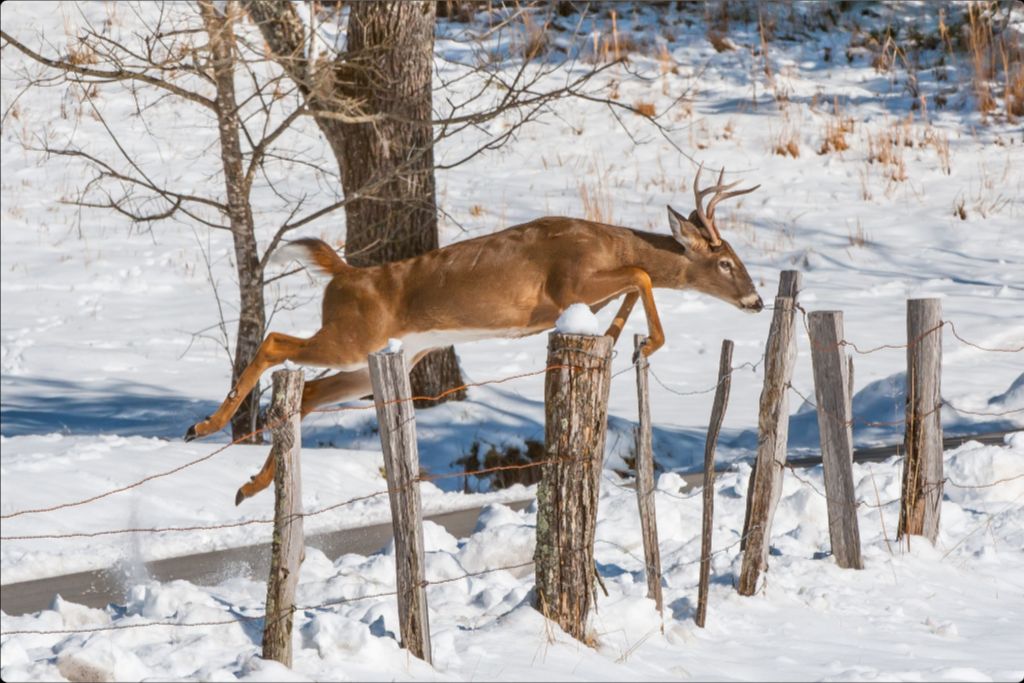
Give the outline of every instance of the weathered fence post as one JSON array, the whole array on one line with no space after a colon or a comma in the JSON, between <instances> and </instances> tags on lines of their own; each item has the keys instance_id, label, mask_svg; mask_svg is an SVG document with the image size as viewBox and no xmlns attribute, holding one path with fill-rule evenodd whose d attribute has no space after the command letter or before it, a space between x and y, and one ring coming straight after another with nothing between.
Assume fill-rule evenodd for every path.
<instances>
[{"instance_id":1,"label":"weathered fence post","mask_svg":"<svg viewBox=\"0 0 1024 683\"><path fill-rule=\"evenodd\" d=\"M760 398L758 444L757 458L752 472L744 531L745 546L738 586L738 593L749 596L755 594L760 575L767 567L771 524L781 491L782 476L787 454L788 434L788 388L796 358L795 316L796 294L799 290L800 274L796 271L782 271L779 290L793 296L780 296L776 298L772 321L765 352L764 384Z\"/></svg>"},{"instance_id":2,"label":"weathered fence post","mask_svg":"<svg viewBox=\"0 0 1024 683\"><path fill-rule=\"evenodd\" d=\"M404 351L373 352L369 357L369 369L380 434L391 508L395 548L400 636L402 645L414 655L428 662L432 661L425 583L424 563L425 559L419 483L419 465L414 412L408 371Z\"/></svg>"},{"instance_id":3,"label":"weathered fence post","mask_svg":"<svg viewBox=\"0 0 1024 683\"><path fill-rule=\"evenodd\" d=\"M292 629L295 594L304 555L304 541L301 484L300 453L301 446L300 411L304 374L299 370L280 370L273 373L272 401L267 417L272 437L272 449L275 460L275 509L271 564L267 585L262 651L263 658L277 661L288 667L292 667Z\"/></svg>"},{"instance_id":4,"label":"weathered fence post","mask_svg":"<svg viewBox=\"0 0 1024 683\"><path fill-rule=\"evenodd\" d=\"M702 537L699 579L699 596L695 619L697 626L704 627L706 619L710 573L712 538L715 470L714 455L720 430L728 402L731 383L733 341L726 339L722 344L717 386L706 441L704 464Z\"/></svg>"},{"instance_id":5,"label":"weathered fence post","mask_svg":"<svg viewBox=\"0 0 1024 683\"><path fill-rule=\"evenodd\" d=\"M932 298L907 300L907 394L905 436L905 454L898 537L911 534L925 536L934 544L938 534L944 481L942 454L943 435L941 421L941 347L942 333L941 300Z\"/></svg>"},{"instance_id":6,"label":"weathered fence post","mask_svg":"<svg viewBox=\"0 0 1024 683\"><path fill-rule=\"evenodd\" d=\"M648 378L648 358L640 354L636 367L639 420L636 435L635 463L636 475L636 487L644 549L645 569L648 588L647 597L654 600L659 613L663 611L660 553L656 520L654 471ZM634 338L634 346L637 353L646 341L646 336L636 334Z\"/></svg>"},{"instance_id":7,"label":"weathered fence post","mask_svg":"<svg viewBox=\"0 0 1024 683\"><path fill-rule=\"evenodd\" d=\"M599 485L603 459L610 380L612 338L550 333L548 349L548 367L545 384L545 459L555 461L543 465L537 496L537 540L534 558L536 567L536 607L542 614L558 623L568 634L584 641L596 574L593 552L596 526Z\"/></svg>"},{"instance_id":8,"label":"weathered fence post","mask_svg":"<svg viewBox=\"0 0 1024 683\"><path fill-rule=\"evenodd\" d=\"M808 322L820 439L823 464L829 528L832 551L838 565L844 568L862 568L859 530L852 469L852 412L850 394L849 362L845 356L841 343L844 338L842 311L814 311L809 314Z\"/></svg>"},{"instance_id":9,"label":"weathered fence post","mask_svg":"<svg viewBox=\"0 0 1024 683\"><path fill-rule=\"evenodd\" d=\"M799 271L781 271L777 297L786 297L792 299L795 306L797 299L801 281ZM747 543L750 516L756 478L756 471L758 458L753 465L749 480L743 529L743 535L740 540L740 551L745 551ZM765 396L762 391L761 406L761 411L764 411L764 403ZM766 357L771 340L766 343ZM790 377L787 376L783 384L788 384ZM775 329L773 314L773 325L771 329ZM795 336L793 340L795 354ZM783 450L787 446L784 441Z\"/></svg>"}]
</instances>

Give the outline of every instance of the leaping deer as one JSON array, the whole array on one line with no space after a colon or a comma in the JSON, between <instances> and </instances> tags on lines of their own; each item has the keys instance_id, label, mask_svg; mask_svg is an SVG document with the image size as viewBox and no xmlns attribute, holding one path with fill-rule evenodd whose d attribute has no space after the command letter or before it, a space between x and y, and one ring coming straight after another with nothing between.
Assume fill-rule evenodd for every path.
<instances>
[{"instance_id":1,"label":"leaping deer","mask_svg":"<svg viewBox=\"0 0 1024 683\"><path fill-rule=\"evenodd\" d=\"M321 329L308 339L270 332L228 396L213 415L189 428L186 442L222 430L266 369L285 361L340 370L337 374L305 383L301 404L302 417L322 405L356 399L371 393L367 355L384 347L391 338L401 339L412 368L428 351L457 343L496 337L520 337L551 329L562 311L573 303L584 302L595 312L622 294L626 294L606 334L617 340L638 298L642 302L649 329L648 341L641 351L647 357L664 344L664 334L653 296L652 288L695 289L755 313L764 306L740 258L721 236L714 220L716 206L724 199L751 192L760 186L727 192L738 183L723 184L724 168L714 186L699 190L700 166L693 182L696 208L687 219L668 206L670 236L572 218L545 217L492 234L454 244L404 260L361 269L349 265L325 242L313 238L293 241L319 269L332 276L324 292ZM269 486L274 477L274 459L269 456L259 473L237 491L236 504ZM714 192L705 209L702 200Z\"/></svg>"}]
</instances>

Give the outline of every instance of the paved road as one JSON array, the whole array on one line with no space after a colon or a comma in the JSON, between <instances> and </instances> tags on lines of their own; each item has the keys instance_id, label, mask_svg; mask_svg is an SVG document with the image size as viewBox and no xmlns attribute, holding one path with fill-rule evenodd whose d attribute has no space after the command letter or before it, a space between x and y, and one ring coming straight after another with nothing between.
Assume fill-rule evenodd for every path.
<instances>
[{"instance_id":1,"label":"paved road","mask_svg":"<svg viewBox=\"0 0 1024 683\"><path fill-rule=\"evenodd\" d=\"M126 597L124 577L115 570L97 570L2 585L0 589L0 607L7 615L18 615L47 609L57 594L70 601L101 609L111 602L123 603ZM215 585L232 576L265 577L269 570L269 544L260 544L153 561L145 564L149 578L163 582L184 579L198 585ZM332 559L347 553L369 555L381 549L392 538L392 528L389 522L370 526L311 535L306 538L306 545L319 549ZM457 538L471 535L481 509L478 507L432 515L425 518L442 525ZM532 499L504 503L514 509L522 509L530 503Z\"/></svg>"},{"instance_id":2,"label":"paved road","mask_svg":"<svg viewBox=\"0 0 1024 683\"><path fill-rule=\"evenodd\" d=\"M48 608L57 594L73 602L101 608L112 602L119 603L125 600L125 583L123 577L107 569L66 575L5 585L0 588L0 608L10 616L34 612ZM163 582L182 578L198 585L215 585L230 576L265 576L269 570L269 549L267 543L155 561L145 564L149 578ZM330 558L336 558L346 553L371 554L384 546L392 536L391 523L307 536L307 545L320 549ZM457 538L468 536L473 530L481 508L475 507L426 517L443 526ZM854 461L880 461L902 451L902 444L857 450ZM944 439L945 448L953 448L969 440L991 443L1002 443L1004 431L973 436L951 437ZM820 464L820 456L789 460L795 466L808 467ZM689 489L703 480L702 472L682 475ZM515 509L525 508L532 500L523 500L505 504Z\"/></svg>"}]
</instances>

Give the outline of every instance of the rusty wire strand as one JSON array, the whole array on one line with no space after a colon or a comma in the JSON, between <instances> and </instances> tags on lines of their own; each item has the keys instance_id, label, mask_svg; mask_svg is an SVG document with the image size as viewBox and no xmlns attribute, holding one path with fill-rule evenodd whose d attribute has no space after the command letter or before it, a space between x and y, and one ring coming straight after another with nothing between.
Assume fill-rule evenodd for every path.
<instances>
[{"instance_id":1,"label":"rusty wire strand","mask_svg":"<svg viewBox=\"0 0 1024 683\"><path fill-rule=\"evenodd\" d=\"M22 510L11 513L0 515L0 519L8 519L28 514L52 512L57 510L84 505L109 496L135 488L155 479L166 477L206 461L223 452L232 446L279 425L276 423L272 425L266 425L242 436L206 455L166 471L150 475L132 483L80 500L45 508L29 509Z\"/></svg>"}]
</instances>

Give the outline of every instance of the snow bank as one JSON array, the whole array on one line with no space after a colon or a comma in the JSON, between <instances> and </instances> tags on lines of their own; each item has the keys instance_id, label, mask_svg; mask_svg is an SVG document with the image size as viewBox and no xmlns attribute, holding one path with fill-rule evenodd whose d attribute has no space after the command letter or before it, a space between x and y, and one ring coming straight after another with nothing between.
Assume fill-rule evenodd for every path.
<instances>
[{"instance_id":1,"label":"snow bank","mask_svg":"<svg viewBox=\"0 0 1024 683\"><path fill-rule=\"evenodd\" d=\"M130 589L126 603L95 611L58 599L48 611L17 617L0 614L2 631L145 625L156 621L180 624L229 620L225 626L146 627L86 634L6 635L0 651L0 675L5 680L37 679L358 680L553 680L752 679L815 680L1018 680L1022 672L1016 635L1024 628L1024 594L1017 584L1024 571L1024 509L1019 505L1021 479L985 487L992 477L1024 477L1024 433L999 446L965 445L946 454L946 472L961 484L973 486L967 499L947 489L937 547L915 538L908 551L894 542L898 505L885 503L900 494L900 459L853 467L865 569L841 571L830 556L821 467L786 475L773 530L769 568L762 590L753 598L741 598L733 587L740 565L739 541L749 467L721 475L716 483L715 546L707 629L694 627L702 503L700 492L680 495L681 478L670 472L658 478L656 496L666 607L663 620L647 598L635 494L607 474L602 484L595 554L608 597L599 591L591 625L595 648L583 647L544 620L531 606L532 572L527 568L502 570L532 560L536 509L517 512L497 503L484 508L472 536L458 540L433 523L425 524L427 581L453 579L484 570L498 571L428 586L434 667L407 656L397 643L398 617L394 596L366 597L395 590L395 564L390 549L368 556L349 554L333 561L309 547L298 587L293 669L259 659L260 621L241 618L261 615L265 582L236 577L209 588L182 582L141 582Z\"/></svg>"}]
</instances>

